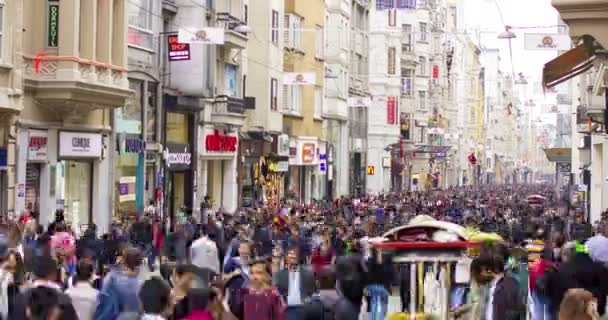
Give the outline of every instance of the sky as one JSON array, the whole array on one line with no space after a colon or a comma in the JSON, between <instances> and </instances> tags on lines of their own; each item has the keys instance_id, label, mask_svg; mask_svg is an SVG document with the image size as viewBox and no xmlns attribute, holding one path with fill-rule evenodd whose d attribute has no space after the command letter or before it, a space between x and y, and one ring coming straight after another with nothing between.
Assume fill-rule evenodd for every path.
<instances>
[{"instance_id":1,"label":"sky","mask_svg":"<svg viewBox=\"0 0 608 320\"><path fill-rule=\"evenodd\" d=\"M464 11L464 22L467 30L481 30L480 37L482 47L499 49L501 56L501 70L506 73L514 72L515 75L523 73L529 83L527 91L531 94L540 90L532 86L541 82L543 64L557 57L558 51L524 50L524 34L529 33L557 33L557 27L526 29L513 29L517 37L511 40L513 55L512 65L509 50L509 41L505 39L497 39L498 33L504 30L504 25L518 27L555 26L558 22L558 11L551 6L551 0L460 0L466 3ZM555 115L541 115L540 105L547 103L551 104L556 102L546 101L551 97L541 94L534 97L539 107L533 111L534 118L540 116L546 121L553 122ZM497 5L502 12L503 23Z\"/></svg>"}]
</instances>

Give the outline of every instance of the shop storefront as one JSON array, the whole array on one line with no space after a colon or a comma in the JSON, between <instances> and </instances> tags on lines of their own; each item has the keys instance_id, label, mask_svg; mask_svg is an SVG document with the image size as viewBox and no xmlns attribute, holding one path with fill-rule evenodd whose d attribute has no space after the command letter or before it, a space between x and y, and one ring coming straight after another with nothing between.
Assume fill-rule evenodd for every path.
<instances>
[{"instance_id":1,"label":"shop storefront","mask_svg":"<svg viewBox=\"0 0 608 320\"><path fill-rule=\"evenodd\" d=\"M211 210L215 211L221 209L226 212L233 213L237 210L238 206L237 158L239 142L238 133L228 131L218 128L203 127L199 149L200 185L201 197L207 196L210 197Z\"/></svg>"},{"instance_id":2,"label":"shop storefront","mask_svg":"<svg viewBox=\"0 0 608 320\"><path fill-rule=\"evenodd\" d=\"M144 206L143 199L143 189L144 161L145 143L141 140L139 135L131 134L119 134L116 136L115 177L114 181L115 187L115 192L114 197L115 201L115 212L114 219L125 222L134 221L139 213L141 214Z\"/></svg>"},{"instance_id":3,"label":"shop storefront","mask_svg":"<svg viewBox=\"0 0 608 320\"><path fill-rule=\"evenodd\" d=\"M286 198L300 202L306 203L310 203L316 191L317 185L317 179L319 160L319 140L315 137L295 137L290 140L290 152L288 173L285 178Z\"/></svg>"},{"instance_id":4,"label":"shop storefront","mask_svg":"<svg viewBox=\"0 0 608 320\"><path fill-rule=\"evenodd\" d=\"M165 150L164 157L167 175L167 201L165 205L169 210L168 222L172 227L177 223L185 223L186 214L193 206L192 200L193 186L193 161L192 152L189 144L175 143L167 143Z\"/></svg>"}]
</instances>

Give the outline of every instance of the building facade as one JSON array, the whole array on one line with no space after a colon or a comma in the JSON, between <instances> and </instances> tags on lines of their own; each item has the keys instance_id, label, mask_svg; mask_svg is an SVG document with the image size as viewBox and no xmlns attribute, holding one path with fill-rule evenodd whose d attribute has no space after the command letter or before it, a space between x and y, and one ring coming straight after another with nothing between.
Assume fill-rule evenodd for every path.
<instances>
[{"instance_id":1,"label":"building facade","mask_svg":"<svg viewBox=\"0 0 608 320\"><path fill-rule=\"evenodd\" d=\"M25 65L23 69L24 99L23 109L16 123L16 143L21 146L16 151L16 175L15 212L40 211L41 223L49 223L54 217L52 208L64 211L66 220L73 225L76 232L90 223L98 224L100 232L108 231L114 185L112 177L113 123L113 110L124 105L133 92L129 87L128 75L127 44L128 16L126 0L107 1L98 3L69 0L53 2L28 1L23 3L23 26L24 32L22 53Z\"/></svg>"}]
</instances>

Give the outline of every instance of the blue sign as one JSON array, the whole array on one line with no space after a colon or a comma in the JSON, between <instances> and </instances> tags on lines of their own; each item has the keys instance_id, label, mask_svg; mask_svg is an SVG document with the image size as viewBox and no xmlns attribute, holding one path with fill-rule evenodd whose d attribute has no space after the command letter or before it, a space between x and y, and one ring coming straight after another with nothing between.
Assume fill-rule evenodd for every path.
<instances>
[{"instance_id":1,"label":"blue sign","mask_svg":"<svg viewBox=\"0 0 608 320\"><path fill-rule=\"evenodd\" d=\"M7 149L5 148L0 148L0 170L5 170L8 168L7 163Z\"/></svg>"},{"instance_id":2,"label":"blue sign","mask_svg":"<svg viewBox=\"0 0 608 320\"><path fill-rule=\"evenodd\" d=\"M327 167L326 168L326 164L325 162L321 162L319 165L319 169L321 172L325 172Z\"/></svg>"},{"instance_id":3,"label":"blue sign","mask_svg":"<svg viewBox=\"0 0 608 320\"><path fill-rule=\"evenodd\" d=\"M319 154L319 159L322 160L327 160L327 154Z\"/></svg>"}]
</instances>

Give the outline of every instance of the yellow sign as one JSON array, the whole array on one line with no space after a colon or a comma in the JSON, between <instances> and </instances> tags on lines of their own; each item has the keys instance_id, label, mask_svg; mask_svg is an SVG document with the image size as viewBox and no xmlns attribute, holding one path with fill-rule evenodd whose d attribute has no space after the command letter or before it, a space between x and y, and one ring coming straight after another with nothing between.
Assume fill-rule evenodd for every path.
<instances>
[{"instance_id":1,"label":"yellow sign","mask_svg":"<svg viewBox=\"0 0 608 320\"><path fill-rule=\"evenodd\" d=\"M373 166L367 166L367 174L370 175L374 175L375 173L375 167Z\"/></svg>"}]
</instances>

